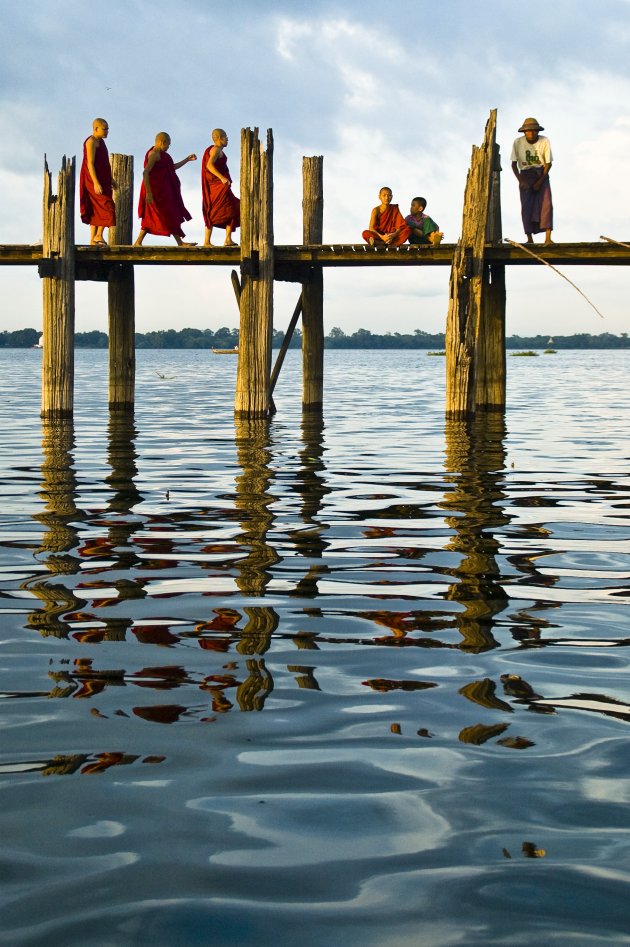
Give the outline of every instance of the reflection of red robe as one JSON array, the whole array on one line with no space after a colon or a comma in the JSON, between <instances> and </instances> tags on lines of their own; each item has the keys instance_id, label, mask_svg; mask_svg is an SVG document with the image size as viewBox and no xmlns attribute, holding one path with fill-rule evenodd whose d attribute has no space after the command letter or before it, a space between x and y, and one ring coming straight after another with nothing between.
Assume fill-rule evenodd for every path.
<instances>
[{"instance_id":1,"label":"reflection of red robe","mask_svg":"<svg viewBox=\"0 0 630 947\"><path fill-rule=\"evenodd\" d=\"M146 191L144 180L141 187L138 209L138 214L141 219L141 228L150 234L162 236L185 236L180 226L183 221L193 219L184 205L181 195L181 185L175 170L173 159L163 151L151 170L149 176L153 200L150 205L146 200ZM153 147L145 155L144 164L145 168Z\"/></svg>"},{"instance_id":2,"label":"reflection of red robe","mask_svg":"<svg viewBox=\"0 0 630 947\"><path fill-rule=\"evenodd\" d=\"M374 229L373 231L367 230L363 231L362 237L367 243L375 233L382 236L388 233L391 233L401 227L403 228L400 234L393 243L388 245L400 246L408 239L411 233L411 229L406 224L397 204L390 204L386 210L378 213Z\"/></svg>"},{"instance_id":3,"label":"reflection of red robe","mask_svg":"<svg viewBox=\"0 0 630 947\"><path fill-rule=\"evenodd\" d=\"M112 196L112 179L108 151L104 140L100 139L100 144L95 151L94 168L103 193L99 195L95 193L93 180L89 171L86 146L89 138L84 142L83 151L83 159L80 174L79 190L80 200L80 213L82 222L95 226L110 227L116 224L115 208Z\"/></svg>"},{"instance_id":4,"label":"reflection of red robe","mask_svg":"<svg viewBox=\"0 0 630 947\"><path fill-rule=\"evenodd\" d=\"M240 226L240 200L232 193L231 184L226 185L221 182L218 177L207 170L207 164L213 146L209 146L205 151L203 157L201 171L203 206L203 214L205 226L209 228L214 226L224 229L229 226L234 229ZM219 173L231 182L226 156L222 154L213 164Z\"/></svg>"}]
</instances>

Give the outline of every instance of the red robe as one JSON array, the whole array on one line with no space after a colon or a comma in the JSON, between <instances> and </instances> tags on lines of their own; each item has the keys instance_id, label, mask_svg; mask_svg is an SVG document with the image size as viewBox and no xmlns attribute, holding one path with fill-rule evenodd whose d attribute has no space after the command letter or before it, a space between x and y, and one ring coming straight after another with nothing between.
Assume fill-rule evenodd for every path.
<instances>
[{"instance_id":1,"label":"red robe","mask_svg":"<svg viewBox=\"0 0 630 947\"><path fill-rule=\"evenodd\" d=\"M390 204L386 210L378 213L375 225L374 230L365 230L362 235L364 240L368 243L370 238L377 234L382 236L397 230L401 227L403 228L401 232L394 242L388 245L399 246L406 242L411 234L411 230L405 222L397 204Z\"/></svg>"},{"instance_id":2,"label":"red robe","mask_svg":"<svg viewBox=\"0 0 630 947\"><path fill-rule=\"evenodd\" d=\"M173 159L163 150L159 159L152 167L149 176L153 200L150 205L146 200L146 189L143 181L141 186L138 209L138 215L141 219L141 229L154 235L183 237L184 233L180 226L183 221L192 219L181 198L181 185L175 170ZM150 148L145 155L144 167L146 167L149 156L154 149Z\"/></svg>"},{"instance_id":3,"label":"red robe","mask_svg":"<svg viewBox=\"0 0 630 947\"><path fill-rule=\"evenodd\" d=\"M222 183L218 177L207 170L207 163L213 146L209 146L204 152L201 170L201 175L204 223L207 228L216 227L224 229L230 225L233 229L240 227L240 201L233 193L231 189L231 180L225 155L223 153L215 162L215 167L223 177L227 178L230 183L226 185Z\"/></svg>"},{"instance_id":4,"label":"red robe","mask_svg":"<svg viewBox=\"0 0 630 947\"><path fill-rule=\"evenodd\" d=\"M96 148L94 163L96 174L103 193L99 195L95 193L93 180L89 171L87 157L87 138L84 143L83 150L83 159L80 173L79 190L81 219L84 223L99 227L112 227L116 224L115 208L112 196L112 179L108 151L104 140L100 139L100 145Z\"/></svg>"}]
</instances>

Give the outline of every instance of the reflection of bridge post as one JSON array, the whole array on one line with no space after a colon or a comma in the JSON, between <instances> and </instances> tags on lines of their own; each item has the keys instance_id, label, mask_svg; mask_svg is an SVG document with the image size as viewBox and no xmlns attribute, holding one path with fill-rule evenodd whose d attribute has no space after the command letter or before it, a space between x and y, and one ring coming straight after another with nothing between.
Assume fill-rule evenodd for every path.
<instances>
[{"instance_id":1,"label":"reflection of bridge post","mask_svg":"<svg viewBox=\"0 0 630 947\"><path fill-rule=\"evenodd\" d=\"M239 541L248 553L238 564L239 576L235 579L239 589L247 596L263 596L271 577L270 570L280 557L266 539L275 518L269 508L274 498L268 493L273 478L270 468L270 422L266 419L246 419L237 417L235 421L237 455L242 472L236 479L236 506L239 511L242 529ZM236 648L240 654L259 655L267 651L279 620L277 612L270 606L245 606L243 610L248 620ZM273 687L273 681L262 659L251 659L246 662L249 678L238 688L237 699L242 710L260 710Z\"/></svg>"},{"instance_id":2,"label":"reflection of bridge post","mask_svg":"<svg viewBox=\"0 0 630 947\"><path fill-rule=\"evenodd\" d=\"M47 568L53 576L74 575L80 570L80 558L70 553L78 544L76 521L80 516L76 506L77 482L73 464L74 428L72 419L42 420L42 439L43 459L41 467L41 489L40 496L46 505L45 512L33 515L34 519L45 527L37 553L43 557ZM45 608L34 610L28 617L28 625L44 635L67 637L68 627L62 617L66 612L80 609L83 603L62 582L52 583L45 578L38 578L24 583L22 587L42 601Z\"/></svg>"},{"instance_id":3,"label":"reflection of bridge post","mask_svg":"<svg viewBox=\"0 0 630 947\"><path fill-rule=\"evenodd\" d=\"M137 435L133 413L124 411L110 411L108 426L108 439L107 458L111 471L105 481L113 492L108 507L108 514L114 514L108 520L108 544L117 562L117 569L130 569L140 562L129 540L138 527L138 522L131 515L132 508L143 499L135 484L137 473L135 439ZM124 640L132 621L128 618L107 618L107 640ZM120 579L115 584L122 599L144 598L146 593L138 583Z\"/></svg>"},{"instance_id":4,"label":"reflection of bridge post","mask_svg":"<svg viewBox=\"0 0 630 947\"><path fill-rule=\"evenodd\" d=\"M322 411L311 410L303 412L302 425L302 433L303 447L299 455L301 463L298 483L296 489L302 496L301 517L306 528L293 534L294 543L298 552L307 560L317 560L310 563L306 573L297 584L293 594L300 597L313 597L318 595L317 579L328 569L320 560L326 545L321 534L327 527L318 520L323 499L330 491L322 474L325 468L323 460L324 423Z\"/></svg>"},{"instance_id":5,"label":"reflection of bridge post","mask_svg":"<svg viewBox=\"0 0 630 947\"><path fill-rule=\"evenodd\" d=\"M505 525L509 520L502 507L505 497L502 487L505 452L504 446L505 424L503 414L482 413L469 420L447 420L445 429L446 447L445 467L454 486L440 505L447 513L446 522L456 532L446 548L461 555L460 563L448 571L454 578L446 597L464 606L463 612L455 614L455 623L463 639L461 647L477 653L499 645L492 634L493 617L505 608L508 598L500 582L500 572L496 559L500 546L492 531Z\"/></svg>"}]
</instances>

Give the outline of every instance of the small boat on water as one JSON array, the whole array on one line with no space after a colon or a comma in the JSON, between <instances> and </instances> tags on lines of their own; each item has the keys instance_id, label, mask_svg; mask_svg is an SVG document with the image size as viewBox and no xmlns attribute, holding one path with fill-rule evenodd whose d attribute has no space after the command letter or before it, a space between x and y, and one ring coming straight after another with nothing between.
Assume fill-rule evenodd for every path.
<instances>
[{"instance_id":1,"label":"small boat on water","mask_svg":"<svg viewBox=\"0 0 630 947\"><path fill-rule=\"evenodd\" d=\"M233 348L227 349L215 348L214 346L211 351L215 354L238 354L238 346L234 346Z\"/></svg>"}]
</instances>

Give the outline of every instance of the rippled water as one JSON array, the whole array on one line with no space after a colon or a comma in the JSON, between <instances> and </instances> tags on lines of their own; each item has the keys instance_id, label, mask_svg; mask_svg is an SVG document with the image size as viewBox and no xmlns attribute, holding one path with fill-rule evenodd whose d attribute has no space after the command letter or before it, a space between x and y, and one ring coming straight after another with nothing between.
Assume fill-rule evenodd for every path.
<instances>
[{"instance_id":1,"label":"rippled water","mask_svg":"<svg viewBox=\"0 0 630 947\"><path fill-rule=\"evenodd\" d=\"M274 421L233 424L232 405L236 360L203 352L139 351L136 417L108 418L105 352L78 352L75 422L42 426L39 417L39 352L0 350L2 400L0 567L2 942L11 944L180 945L500 945L630 943L629 731L630 407L628 353L592 352L509 360L509 406L506 416L444 424L444 360L418 352L327 352L325 416L301 419L299 353L290 353L277 390Z\"/></svg>"}]
</instances>

